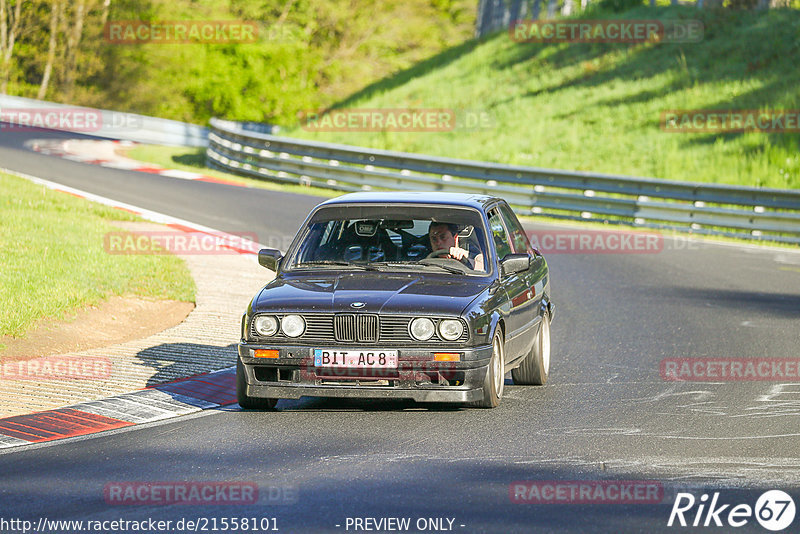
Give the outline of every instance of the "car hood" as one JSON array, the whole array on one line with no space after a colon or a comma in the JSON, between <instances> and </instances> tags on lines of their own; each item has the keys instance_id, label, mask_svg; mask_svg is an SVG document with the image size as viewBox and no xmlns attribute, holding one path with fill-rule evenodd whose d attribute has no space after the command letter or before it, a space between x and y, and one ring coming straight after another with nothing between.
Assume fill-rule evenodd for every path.
<instances>
[{"instance_id":1,"label":"car hood","mask_svg":"<svg viewBox=\"0 0 800 534\"><path fill-rule=\"evenodd\" d=\"M269 311L274 312L290 311L319 312L360 312L410 314L424 313L429 314L458 315L483 291L490 285L490 279L455 276L431 276L419 273L371 273L358 272L333 274L326 276L307 276L276 279L265 287L254 301L253 313ZM364 303L358 307L350 305L355 303Z\"/></svg>"}]
</instances>

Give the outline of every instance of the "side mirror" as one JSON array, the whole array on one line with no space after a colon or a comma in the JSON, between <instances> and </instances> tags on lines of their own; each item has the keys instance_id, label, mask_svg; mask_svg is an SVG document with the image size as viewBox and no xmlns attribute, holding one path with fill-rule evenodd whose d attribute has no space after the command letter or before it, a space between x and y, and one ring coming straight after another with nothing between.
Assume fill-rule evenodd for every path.
<instances>
[{"instance_id":1,"label":"side mirror","mask_svg":"<svg viewBox=\"0 0 800 534\"><path fill-rule=\"evenodd\" d=\"M531 258L528 253L524 254L507 254L500 262L502 276L504 276L528 270Z\"/></svg>"},{"instance_id":2,"label":"side mirror","mask_svg":"<svg viewBox=\"0 0 800 534\"><path fill-rule=\"evenodd\" d=\"M273 271L277 272L278 266L282 258L282 254L279 250L273 249L261 249L258 254L259 264L264 267Z\"/></svg>"}]
</instances>

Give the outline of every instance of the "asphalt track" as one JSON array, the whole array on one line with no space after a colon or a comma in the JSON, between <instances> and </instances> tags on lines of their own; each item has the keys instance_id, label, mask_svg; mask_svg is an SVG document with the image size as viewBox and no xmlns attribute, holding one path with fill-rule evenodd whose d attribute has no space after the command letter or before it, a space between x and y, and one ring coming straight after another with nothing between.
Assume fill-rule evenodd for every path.
<instances>
[{"instance_id":1,"label":"asphalt track","mask_svg":"<svg viewBox=\"0 0 800 534\"><path fill-rule=\"evenodd\" d=\"M720 494L720 503L753 504L765 489L784 489L800 505L800 381L673 382L662 379L659 366L665 358L800 358L800 253L664 239L661 252L641 254L548 254L556 311L550 384L540 388L508 385L502 405L495 410L452 409L404 403L306 399L280 402L276 413L241 411L236 405L162 422L0 453L0 532L19 532L1 520L173 520L171 533L180 518L207 520L207 532L222 518L276 518L279 532L355 532L353 518L411 518L410 532L431 531L432 522L417 530L419 518L449 518L455 532L656 532L678 530L730 531L730 527L666 527L677 492ZM256 232L260 241L277 244L290 237L318 198L90 166L26 151L24 140L66 135L46 132L4 132L0 138L0 166L229 232ZM254 483L260 489L257 505L117 505L103 499L106 486L125 481L229 481ZM512 502L508 490L515 481L591 481L595 480L652 481L664 488L661 503L530 504ZM737 531L768 532L753 519ZM49 532L70 532L76 529L50 527ZM799 516L786 532L798 530Z\"/></svg>"}]
</instances>

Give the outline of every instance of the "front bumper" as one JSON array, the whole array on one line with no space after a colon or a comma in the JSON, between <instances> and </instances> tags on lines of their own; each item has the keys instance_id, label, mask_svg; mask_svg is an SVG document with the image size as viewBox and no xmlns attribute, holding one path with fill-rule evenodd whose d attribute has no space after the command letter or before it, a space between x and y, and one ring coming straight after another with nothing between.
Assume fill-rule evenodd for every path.
<instances>
[{"instance_id":1,"label":"front bumper","mask_svg":"<svg viewBox=\"0 0 800 534\"><path fill-rule=\"evenodd\" d=\"M398 350L398 368L380 370L318 368L314 366L313 352L316 347L302 346L273 346L240 342L238 350L244 373L247 395L251 397L282 399L298 399L305 396L387 399L405 399L423 402L464 403L482 399L484 382L492 352L492 346L451 349L445 347L434 349L404 348ZM457 352L461 354L461 362L433 362L433 352ZM279 349L279 357L275 359L254 358L255 349ZM339 347L367 350L371 347Z\"/></svg>"}]
</instances>

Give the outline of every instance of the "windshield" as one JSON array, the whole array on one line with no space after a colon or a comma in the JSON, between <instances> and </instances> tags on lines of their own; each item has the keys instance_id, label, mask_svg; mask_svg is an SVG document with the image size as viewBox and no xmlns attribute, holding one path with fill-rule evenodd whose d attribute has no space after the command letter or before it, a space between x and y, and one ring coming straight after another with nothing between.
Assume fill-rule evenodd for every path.
<instances>
[{"instance_id":1,"label":"windshield","mask_svg":"<svg viewBox=\"0 0 800 534\"><path fill-rule=\"evenodd\" d=\"M293 251L289 252L290 260L287 264L287 270L311 268L339 268L397 270L428 270L457 275L484 275L491 271L487 260L484 224L480 213L474 209L410 206L395 207L383 206L339 206L317 210L303 232L302 239Z\"/></svg>"}]
</instances>

